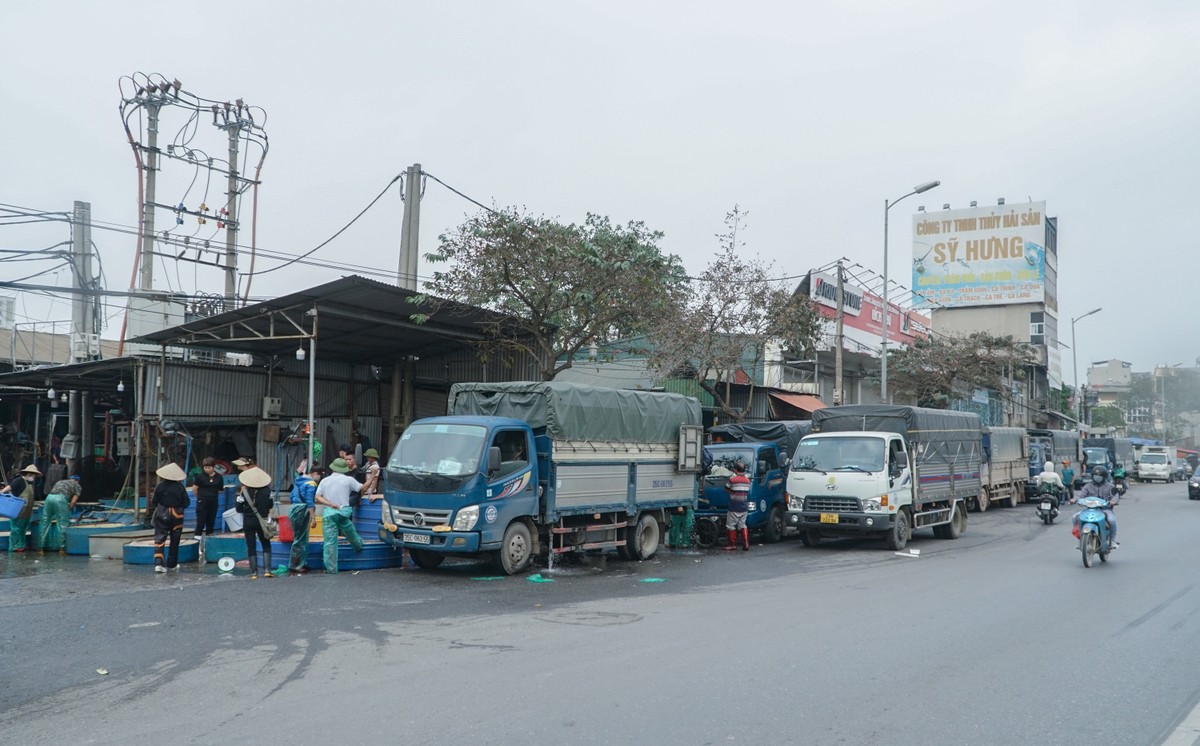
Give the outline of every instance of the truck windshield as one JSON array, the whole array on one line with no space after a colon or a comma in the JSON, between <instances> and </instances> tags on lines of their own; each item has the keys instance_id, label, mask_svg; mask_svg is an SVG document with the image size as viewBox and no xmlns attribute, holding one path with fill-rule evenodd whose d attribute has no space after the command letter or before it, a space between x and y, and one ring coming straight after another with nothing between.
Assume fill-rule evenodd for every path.
<instances>
[{"instance_id":1,"label":"truck windshield","mask_svg":"<svg viewBox=\"0 0 1200 746\"><path fill-rule=\"evenodd\" d=\"M1160 465L1168 463L1167 462L1166 456L1162 454L1144 454L1141 459L1141 463L1146 464L1156 464Z\"/></svg>"},{"instance_id":2,"label":"truck windshield","mask_svg":"<svg viewBox=\"0 0 1200 746\"><path fill-rule=\"evenodd\" d=\"M1101 448L1085 448L1084 452L1087 458L1087 462L1090 466L1103 465L1107 465L1109 461L1108 450Z\"/></svg>"},{"instance_id":3,"label":"truck windshield","mask_svg":"<svg viewBox=\"0 0 1200 746\"><path fill-rule=\"evenodd\" d=\"M427 424L414 424L405 430L388 463L388 470L425 476L434 475L442 477L460 478L476 474L479 468L487 433L486 427L473 425L431 423Z\"/></svg>"},{"instance_id":4,"label":"truck windshield","mask_svg":"<svg viewBox=\"0 0 1200 746\"><path fill-rule=\"evenodd\" d=\"M825 472L842 470L876 472L884 469L885 444L882 439L874 437L815 437L809 436L802 440L797 450L792 466L797 470L813 470Z\"/></svg>"},{"instance_id":5,"label":"truck windshield","mask_svg":"<svg viewBox=\"0 0 1200 746\"><path fill-rule=\"evenodd\" d=\"M744 464L746 476L753 476L754 464L754 452L750 449L744 449L730 450L722 449L718 451L709 451L713 456L713 462L706 479L724 481L734 474L734 465L739 462Z\"/></svg>"}]
</instances>

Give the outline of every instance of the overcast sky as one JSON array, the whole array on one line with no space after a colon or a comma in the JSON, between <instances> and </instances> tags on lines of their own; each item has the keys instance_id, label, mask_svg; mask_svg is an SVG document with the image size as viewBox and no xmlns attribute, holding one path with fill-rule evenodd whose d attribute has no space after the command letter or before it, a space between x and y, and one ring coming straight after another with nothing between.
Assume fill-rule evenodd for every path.
<instances>
[{"instance_id":1,"label":"overcast sky","mask_svg":"<svg viewBox=\"0 0 1200 746\"><path fill-rule=\"evenodd\" d=\"M1059 217L1061 341L1070 344L1070 319L1100 305L1104 311L1077 324L1080 379L1088 361L1120 357L1140 370L1197 359L1195 241L1185 224L1196 211L1200 95L1200 5L1192 2L844 2L836 3L582 2L118 2L106 3L8 3L0 13L0 203L67 211L75 200L91 201L94 219L132 227L137 221L137 172L118 115L118 79L136 72L159 72L206 99L243 99L266 110L270 152L263 167L258 222L258 246L283 253L308 251L345 224L396 175L413 162L475 199L577 221L590 211L664 230L663 246L698 274L715 253L723 215L736 202L749 211L746 249L774 262L781 275L798 274L842 256L882 271L882 203L934 178L943 186L892 209L891 276L908 285L915 208L1046 200L1048 214ZM402 206L395 187L362 220L315 256L388 272L396 269ZM422 252L476 207L430 181L422 203ZM109 290L128 288L136 241L121 233L96 231ZM344 274L297 265L256 279L253 296L279 295ZM66 225L0 225L0 248L37 249L70 237ZM220 273L190 264L156 269L155 287L221 292ZM164 172L159 202L197 206L200 193L186 167ZM70 318L67 302L26 294L17 305L18 321ZM193 143L220 152L224 137L202 118ZM51 264L5 262L0 279L16 279ZM163 138L174 137L183 119L166 113ZM32 280L67 285L71 277L63 271ZM1072 381L1070 350L1063 349L1064 379ZM119 335L119 314L104 335Z\"/></svg>"}]
</instances>

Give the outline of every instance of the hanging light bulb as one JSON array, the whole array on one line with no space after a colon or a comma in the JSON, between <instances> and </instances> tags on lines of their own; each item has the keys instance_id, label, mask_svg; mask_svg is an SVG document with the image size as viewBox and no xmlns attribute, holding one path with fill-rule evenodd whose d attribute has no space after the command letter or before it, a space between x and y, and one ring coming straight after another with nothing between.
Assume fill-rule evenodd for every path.
<instances>
[{"instance_id":1,"label":"hanging light bulb","mask_svg":"<svg viewBox=\"0 0 1200 746\"><path fill-rule=\"evenodd\" d=\"M306 353L302 345L296 349L295 356L298 361L304 361L306 357Z\"/></svg>"},{"instance_id":2,"label":"hanging light bulb","mask_svg":"<svg viewBox=\"0 0 1200 746\"><path fill-rule=\"evenodd\" d=\"M116 388L117 392L124 392L125 388L124 383L123 385L123 380L124 379L120 380Z\"/></svg>"},{"instance_id":3,"label":"hanging light bulb","mask_svg":"<svg viewBox=\"0 0 1200 746\"><path fill-rule=\"evenodd\" d=\"M64 393L61 394L60 400L64 403L68 402L68 394L64 392Z\"/></svg>"},{"instance_id":4,"label":"hanging light bulb","mask_svg":"<svg viewBox=\"0 0 1200 746\"><path fill-rule=\"evenodd\" d=\"M56 397L56 392L54 388L50 387L47 391L47 398L53 401Z\"/></svg>"}]
</instances>

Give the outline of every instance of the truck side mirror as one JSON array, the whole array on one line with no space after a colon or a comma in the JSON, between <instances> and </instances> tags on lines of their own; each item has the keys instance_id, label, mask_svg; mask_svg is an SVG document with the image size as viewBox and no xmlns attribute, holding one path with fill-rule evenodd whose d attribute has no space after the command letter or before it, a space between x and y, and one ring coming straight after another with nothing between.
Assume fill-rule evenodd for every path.
<instances>
[{"instance_id":1,"label":"truck side mirror","mask_svg":"<svg viewBox=\"0 0 1200 746\"><path fill-rule=\"evenodd\" d=\"M767 470L767 461L764 459L760 460L759 459L757 463L758 475L765 477Z\"/></svg>"},{"instance_id":2,"label":"truck side mirror","mask_svg":"<svg viewBox=\"0 0 1200 746\"><path fill-rule=\"evenodd\" d=\"M487 467L486 471L487 475L492 475L499 471L502 459L501 454L501 449L497 446L492 446L488 448L487 461Z\"/></svg>"}]
</instances>

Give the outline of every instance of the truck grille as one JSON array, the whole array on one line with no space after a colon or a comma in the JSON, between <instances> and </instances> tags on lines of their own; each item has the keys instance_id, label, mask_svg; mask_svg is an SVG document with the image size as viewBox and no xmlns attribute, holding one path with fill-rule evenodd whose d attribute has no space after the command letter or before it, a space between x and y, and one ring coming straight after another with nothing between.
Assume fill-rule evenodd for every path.
<instances>
[{"instance_id":1,"label":"truck grille","mask_svg":"<svg viewBox=\"0 0 1200 746\"><path fill-rule=\"evenodd\" d=\"M805 499L804 508L809 511L832 512L862 512L859 499L851 497L820 495L807 495Z\"/></svg>"},{"instance_id":2,"label":"truck grille","mask_svg":"<svg viewBox=\"0 0 1200 746\"><path fill-rule=\"evenodd\" d=\"M448 524L452 511L446 510L411 508L402 508L392 507L392 517L398 526L417 528L429 528L435 525ZM417 515L421 516L418 521Z\"/></svg>"}]
</instances>

